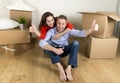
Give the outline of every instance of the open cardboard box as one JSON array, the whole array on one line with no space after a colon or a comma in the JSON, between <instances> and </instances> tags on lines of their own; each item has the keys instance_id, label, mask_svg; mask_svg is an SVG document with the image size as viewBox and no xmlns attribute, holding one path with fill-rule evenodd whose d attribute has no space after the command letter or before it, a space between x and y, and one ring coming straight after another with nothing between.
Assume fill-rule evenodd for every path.
<instances>
[{"instance_id":1,"label":"open cardboard box","mask_svg":"<svg viewBox=\"0 0 120 83\"><path fill-rule=\"evenodd\" d=\"M21 16L26 18L27 21L26 26L28 29L31 24L32 16L32 11L27 11L15 10L10 10L10 18L13 20L18 21L19 17L21 17Z\"/></svg>"},{"instance_id":2,"label":"open cardboard box","mask_svg":"<svg viewBox=\"0 0 120 83\"><path fill-rule=\"evenodd\" d=\"M22 30L21 31L19 27L18 27L15 29L5 30L1 30L0 33L0 45L13 44L26 43L30 43L30 35L31 37L29 30L28 29L31 24L32 14L32 12L30 11L26 11L14 10L10 10L10 18L14 20L18 21L19 17L22 16L26 18L27 20L26 29Z\"/></svg>"},{"instance_id":3,"label":"open cardboard box","mask_svg":"<svg viewBox=\"0 0 120 83\"><path fill-rule=\"evenodd\" d=\"M99 30L92 33L91 35L96 37L103 38L110 38L108 37L112 36L114 28L115 21L120 21L120 16L117 16L117 14L113 12L78 12L82 14L83 14L82 19L82 28L85 29L89 29L91 27L93 20L96 20L96 22L99 26Z\"/></svg>"},{"instance_id":4,"label":"open cardboard box","mask_svg":"<svg viewBox=\"0 0 120 83\"><path fill-rule=\"evenodd\" d=\"M32 14L32 12L30 11L26 11L14 10L10 10L10 17L13 21L14 20L18 21L19 17L21 16L26 18L27 20L26 28L25 29L21 31L19 28L7 30L4 30L0 31L0 54L13 55L17 55L23 53L28 50L30 50L30 49L35 47L35 43L33 38L32 38L30 33L28 29L31 24Z\"/></svg>"}]
</instances>

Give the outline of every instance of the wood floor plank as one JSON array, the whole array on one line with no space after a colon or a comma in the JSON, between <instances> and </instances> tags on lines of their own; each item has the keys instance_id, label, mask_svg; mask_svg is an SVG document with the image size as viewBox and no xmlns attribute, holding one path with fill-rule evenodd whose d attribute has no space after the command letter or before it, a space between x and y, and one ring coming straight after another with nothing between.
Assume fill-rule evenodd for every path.
<instances>
[{"instance_id":1,"label":"wood floor plank","mask_svg":"<svg viewBox=\"0 0 120 83\"><path fill-rule=\"evenodd\" d=\"M57 69L56 65L51 64L51 60L50 60L49 56L44 54L42 49L38 46L37 47L30 50L20 55L14 56L15 57L11 56L0 55L0 83L62 83L59 79L59 73ZM114 59L90 59L79 52L78 55L78 68L76 68L72 69L72 73L74 80L70 83L120 83L120 50L118 50L117 55L118 56ZM64 66L66 66L68 57L64 57L66 58L62 58L62 63L63 61ZM63 83L67 83L69 82L65 82Z\"/></svg>"}]
</instances>

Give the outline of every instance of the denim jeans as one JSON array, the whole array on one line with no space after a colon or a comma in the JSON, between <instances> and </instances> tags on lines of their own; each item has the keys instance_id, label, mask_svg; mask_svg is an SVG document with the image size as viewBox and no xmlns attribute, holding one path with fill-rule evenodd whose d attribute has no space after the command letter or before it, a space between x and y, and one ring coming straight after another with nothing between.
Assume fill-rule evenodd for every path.
<instances>
[{"instance_id":1,"label":"denim jeans","mask_svg":"<svg viewBox=\"0 0 120 83\"><path fill-rule=\"evenodd\" d=\"M61 60L60 61L61 57L64 57L68 55L69 54L68 66L69 65L73 66L71 67L73 68L77 67L77 57L79 46L79 42L77 41L73 41L73 42L69 44L69 45L64 47L63 52L64 50L63 54L59 55L58 55L55 53L51 51L45 50L44 52L49 55L50 55L51 60L53 64L59 63Z\"/></svg>"}]
</instances>

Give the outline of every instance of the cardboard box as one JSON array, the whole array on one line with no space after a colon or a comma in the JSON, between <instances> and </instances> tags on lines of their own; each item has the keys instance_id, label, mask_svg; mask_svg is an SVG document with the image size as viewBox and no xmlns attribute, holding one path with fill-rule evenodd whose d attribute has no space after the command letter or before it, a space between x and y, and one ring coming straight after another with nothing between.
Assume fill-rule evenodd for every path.
<instances>
[{"instance_id":1,"label":"cardboard box","mask_svg":"<svg viewBox=\"0 0 120 83\"><path fill-rule=\"evenodd\" d=\"M4 49L3 50L3 46L0 46L0 55L2 55L6 53Z\"/></svg>"},{"instance_id":2,"label":"cardboard box","mask_svg":"<svg viewBox=\"0 0 120 83\"><path fill-rule=\"evenodd\" d=\"M15 29L0 31L0 54L13 55L17 55L23 53L28 50L30 50L30 49L35 47L35 43L32 41L31 40L30 36L31 36L28 29L31 24L32 16L32 12L30 11L26 11L14 10L10 10L10 18L14 20L18 21L18 20L20 16L25 17L27 21L26 25L26 29L22 31L19 29Z\"/></svg>"},{"instance_id":3,"label":"cardboard box","mask_svg":"<svg viewBox=\"0 0 120 83\"><path fill-rule=\"evenodd\" d=\"M107 38L111 36L112 36L114 28L114 22L116 21L120 21L120 17L115 14L117 13L109 12L81 12L79 13L83 14L82 21L82 27L85 29L89 29L91 26L94 19L96 20L96 22L99 26L99 30L92 33L91 35L96 37L103 38Z\"/></svg>"},{"instance_id":4,"label":"cardboard box","mask_svg":"<svg viewBox=\"0 0 120 83\"><path fill-rule=\"evenodd\" d=\"M32 11L27 11L15 10L10 10L10 18L14 20L18 21L18 20L20 16L25 17L27 21L26 26L28 29L31 24L32 16Z\"/></svg>"},{"instance_id":5,"label":"cardboard box","mask_svg":"<svg viewBox=\"0 0 120 83\"><path fill-rule=\"evenodd\" d=\"M33 48L35 48L35 41L32 40L31 43L17 44L4 45L0 46L0 54L4 54L10 56L15 56L23 53Z\"/></svg>"},{"instance_id":6,"label":"cardboard box","mask_svg":"<svg viewBox=\"0 0 120 83\"><path fill-rule=\"evenodd\" d=\"M30 43L30 33L28 29L26 29L22 31L19 29L13 29L9 30L1 30L0 33L0 45L12 44L25 43Z\"/></svg>"},{"instance_id":7,"label":"cardboard box","mask_svg":"<svg viewBox=\"0 0 120 83\"><path fill-rule=\"evenodd\" d=\"M88 47L86 50L87 50L86 53L87 51L87 56L89 56L89 58L115 58L116 56L116 55L118 44L119 39L115 37L111 37L106 39L102 39L93 37L89 37L91 38L87 39Z\"/></svg>"}]
</instances>

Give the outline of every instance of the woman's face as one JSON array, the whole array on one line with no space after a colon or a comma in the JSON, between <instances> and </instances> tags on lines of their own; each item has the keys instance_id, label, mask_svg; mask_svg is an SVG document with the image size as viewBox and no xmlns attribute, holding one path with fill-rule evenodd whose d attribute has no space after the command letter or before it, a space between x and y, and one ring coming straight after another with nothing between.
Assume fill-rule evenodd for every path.
<instances>
[{"instance_id":1,"label":"woman's face","mask_svg":"<svg viewBox=\"0 0 120 83\"><path fill-rule=\"evenodd\" d=\"M54 27L54 22L55 24L54 19L52 16L48 16L46 19L46 22L47 26L52 27Z\"/></svg>"}]
</instances>

